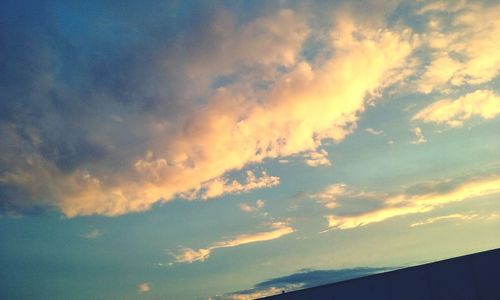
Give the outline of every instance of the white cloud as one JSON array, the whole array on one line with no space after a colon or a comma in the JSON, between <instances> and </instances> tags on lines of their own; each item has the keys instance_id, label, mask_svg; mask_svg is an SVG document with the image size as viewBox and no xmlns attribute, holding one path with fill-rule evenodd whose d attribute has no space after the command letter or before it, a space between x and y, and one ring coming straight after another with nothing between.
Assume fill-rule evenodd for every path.
<instances>
[{"instance_id":1,"label":"white cloud","mask_svg":"<svg viewBox=\"0 0 500 300\"><path fill-rule=\"evenodd\" d=\"M179 253L175 254L171 254L175 257L175 262L182 263L190 263L198 261L205 261L215 249L234 247L250 243L261 242L273 240L294 232L294 229L284 222L275 222L271 224L271 230L267 231L248 234L244 234L238 235L231 239L214 243L206 248L195 249L187 248L181 249Z\"/></svg>"},{"instance_id":2,"label":"white cloud","mask_svg":"<svg viewBox=\"0 0 500 300\"><path fill-rule=\"evenodd\" d=\"M83 235L85 238L90 239L95 239L103 235L102 231L101 231L98 229L92 229Z\"/></svg>"},{"instance_id":3,"label":"white cloud","mask_svg":"<svg viewBox=\"0 0 500 300\"><path fill-rule=\"evenodd\" d=\"M380 135L384 133L382 130L376 130L372 128L366 128L365 130L369 133L376 136Z\"/></svg>"}]
</instances>

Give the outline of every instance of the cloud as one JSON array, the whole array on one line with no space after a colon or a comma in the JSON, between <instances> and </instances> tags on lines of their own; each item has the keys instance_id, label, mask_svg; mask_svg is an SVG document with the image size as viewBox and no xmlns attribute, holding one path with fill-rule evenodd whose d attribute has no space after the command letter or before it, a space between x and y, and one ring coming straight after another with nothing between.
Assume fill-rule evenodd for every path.
<instances>
[{"instance_id":1,"label":"cloud","mask_svg":"<svg viewBox=\"0 0 500 300\"><path fill-rule=\"evenodd\" d=\"M187 248L182 249L176 254L171 254L175 257L175 262L182 263L192 263L198 261L205 261L215 249L234 247L250 243L260 242L273 240L294 232L294 229L287 224L282 222L275 222L271 224L271 230L267 231L248 234L244 234L238 235L231 239L224 241L216 242L206 248L195 249Z\"/></svg>"},{"instance_id":2,"label":"cloud","mask_svg":"<svg viewBox=\"0 0 500 300\"><path fill-rule=\"evenodd\" d=\"M327 216L328 226L333 229L350 229L374 223L381 222L394 217L410 214L429 212L435 209L452 203L489 195L495 194L500 192L500 177L497 175L490 175L461 179L432 181L409 188L403 192L388 195L379 193L378 197L381 201L381 205L372 209L355 214L339 215L341 214L331 214Z\"/></svg>"},{"instance_id":3,"label":"cloud","mask_svg":"<svg viewBox=\"0 0 500 300\"><path fill-rule=\"evenodd\" d=\"M326 150L322 149L318 151L311 151L304 154L305 159L305 163L309 166L313 167L324 166L331 166L331 162L328 158L328 153Z\"/></svg>"},{"instance_id":4,"label":"cloud","mask_svg":"<svg viewBox=\"0 0 500 300\"><path fill-rule=\"evenodd\" d=\"M396 26L391 28L381 24L375 27L339 9L334 22L318 31L306 14L288 9L271 10L267 15L251 16L246 22L236 22L234 12L216 4L191 14L180 14L177 20L154 14L155 27L148 22L131 30L123 13L115 13L102 28L97 26L101 10L88 10L90 25L82 26L82 40L66 32L63 20L38 20L42 26L18 22L9 27L12 47L5 48L7 68L12 73L9 78L1 77L11 88L2 90L2 98L16 100L2 101L0 125L1 142L0 193L5 200L2 209L41 205L60 210L68 217L97 214L111 216L147 210L155 203L181 197L207 199L276 185L279 181L273 176L247 176L247 183L229 180L228 175L267 160L306 155L308 165L329 165L325 152L316 152L325 140L343 141L356 127L358 118L368 104L373 104L384 89L399 82L408 64L407 59L417 44L411 30ZM320 36L325 42L314 57L305 57L303 50L312 35ZM72 5L66 5L62 10L79 10ZM178 24L192 24L180 30Z\"/></svg>"},{"instance_id":5,"label":"cloud","mask_svg":"<svg viewBox=\"0 0 500 300\"><path fill-rule=\"evenodd\" d=\"M452 219L465 221L474 220L481 220L492 221L498 219L500 215L494 212L486 215L482 215L475 213L461 214L459 213L441 216L429 218L418 222L413 223L409 226L414 227L424 225L432 224L436 222L444 221L449 220L454 220Z\"/></svg>"},{"instance_id":6,"label":"cloud","mask_svg":"<svg viewBox=\"0 0 500 300\"><path fill-rule=\"evenodd\" d=\"M315 200L326 208L338 215L351 215L359 214L360 212L372 210L380 206L380 201L384 196L384 195L362 191L357 191L345 184L339 183L337 184L333 184L327 187L323 191L316 193L312 193L308 197Z\"/></svg>"},{"instance_id":7,"label":"cloud","mask_svg":"<svg viewBox=\"0 0 500 300\"><path fill-rule=\"evenodd\" d=\"M314 270L306 269L290 275L275 278L258 283L253 288L236 292L226 294L209 298L212 300L247 300L279 294L283 291L289 292L295 290L333 283L341 281L370 275L391 270L388 268L355 268L351 269L325 270Z\"/></svg>"},{"instance_id":8,"label":"cloud","mask_svg":"<svg viewBox=\"0 0 500 300\"><path fill-rule=\"evenodd\" d=\"M103 235L102 231L101 231L98 229L92 229L83 235L85 238L90 239L95 239Z\"/></svg>"},{"instance_id":9,"label":"cloud","mask_svg":"<svg viewBox=\"0 0 500 300\"><path fill-rule=\"evenodd\" d=\"M488 120L493 118L500 114L500 98L493 91L487 90L478 90L464 95L455 100L447 99L440 100L429 105L418 112L413 116L412 120L416 120L431 123L446 124L452 127L461 127L465 121L475 116Z\"/></svg>"},{"instance_id":10,"label":"cloud","mask_svg":"<svg viewBox=\"0 0 500 300\"><path fill-rule=\"evenodd\" d=\"M384 133L382 130L376 130L372 128L366 128L365 130L369 133L376 136L380 135Z\"/></svg>"},{"instance_id":11,"label":"cloud","mask_svg":"<svg viewBox=\"0 0 500 300\"><path fill-rule=\"evenodd\" d=\"M458 214L452 214L441 216L425 219L425 220L413 223L409 226L414 227L424 225L432 224L439 221L454 219L463 220L470 220L478 217L478 214L460 214L456 213Z\"/></svg>"},{"instance_id":12,"label":"cloud","mask_svg":"<svg viewBox=\"0 0 500 300\"><path fill-rule=\"evenodd\" d=\"M279 185L280 181L279 177L274 176L270 176L264 171L262 172L260 177L256 177L252 171L246 171L246 182L241 183L236 180L234 180L229 183L226 178L217 178L201 184L201 188L196 188L189 192L180 194L180 197L188 199L207 199L221 196L227 194L236 194L248 192L255 189L267 188Z\"/></svg>"},{"instance_id":13,"label":"cloud","mask_svg":"<svg viewBox=\"0 0 500 300\"><path fill-rule=\"evenodd\" d=\"M459 86L468 85L476 85L488 82L497 76L500 69L500 55L497 50L500 46L500 42L495 37L500 34L500 24L498 20L500 16L500 5L492 3L488 4L475 1L436 1L423 6L417 13L429 20L427 30L422 36L422 40L431 50L431 61L424 71L418 84L418 89L424 93L428 93L434 90L440 91Z\"/></svg>"},{"instance_id":14,"label":"cloud","mask_svg":"<svg viewBox=\"0 0 500 300\"><path fill-rule=\"evenodd\" d=\"M143 293L148 293L151 289L151 287L149 283L145 282L144 283L140 283L137 287L137 292L142 294Z\"/></svg>"},{"instance_id":15,"label":"cloud","mask_svg":"<svg viewBox=\"0 0 500 300\"><path fill-rule=\"evenodd\" d=\"M255 212L259 210L265 206L265 201L260 199L258 201L257 199L255 206L250 205L245 203L241 203L240 206L240 208L242 211L250 213L251 212Z\"/></svg>"},{"instance_id":16,"label":"cloud","mask_svg":"<svg viewBox=\"0 0 500 300\"><path fill-rule=\"evenodd\" d=\"M419 144L426 143L427 141L420 127L416 127L413 130L414 135L415 133L415 139L412 141L410 142L413 144Z\"/></svg>"}]
</instances>

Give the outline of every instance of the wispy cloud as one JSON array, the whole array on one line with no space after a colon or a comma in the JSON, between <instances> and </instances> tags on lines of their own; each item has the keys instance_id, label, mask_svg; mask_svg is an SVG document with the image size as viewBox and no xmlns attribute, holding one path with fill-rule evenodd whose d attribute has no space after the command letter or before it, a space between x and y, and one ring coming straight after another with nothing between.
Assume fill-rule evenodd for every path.
<instances>
[{"instance_id":1,"label":"wispy cloud","mask_svg":"<svg viewBox=\"0 0 500 300\"><path fill-rule=\"evenodd\" d=\"M271 224L271 230L267 231L248 234L244 234L238 235L231 239L214 243L206 248L195 249L187 248L182 249L177 253L172 253L175 259L175 262L182 263L190 263L198 261L205 261L215 249L234 247L251 243L268 241L276 239L294 232L294 229L286 223L282 222L275 222Z\"/></svg>"},{"instance_id":2,"label":"wispy cloud","mask_svg":"<svg viewBox=\"0 0 500 300\"><path fill-rule=\"evenodd\" d=\"M234 194L245 193L256 189L267 188L279 185L280 181L280 178L276 176L270 176L264 170L258 178L252 171L246 171L246 178L244 182L240 182L236 180L230 181L223 177L214 179L204 183L198 188L186 193L179 194L180 197L188 199L198 199L196 198L206 199L218 197L228 194Z\"/></svg>"},{"instance_id":3,"label":"wispy cloud","mask_svg":"<svg viewBox=\"0 0 500 300\"><path fill-rule=\"evenodd\" d=\"M306 269L290 275L275 278L258 283L253 288L236 292L229 293L222 295L209 298L211 300L247 300L279 294L283 291L289 292L295 290L317 286L336 282L365 276L391 270L388 268L354 268L352 269L324 270L316 270Z\"/></svg>"},{"instance_id":4,"label":"wispy cloud","mask_svg":"<svg viewBox=\"0 0 500 300\"><path fill-rule=\"evenodd\" d=\"M497 175L488 175L474 178L436 181L428 182L408 189L402 193L390 194L379 194L378 197L381 201L379 206L360 213L344 215L336 214L331 214L326 217L330 228L335 229L348 229L363 226L374 223L381 222L394 217L411 214L428 212L451 203L458 202L478 197L500 193L500 177Z\"/></svg>"},{"instance_id":5,"label":"wispy cloud","mask_svg":"<svg viewBox=\"0 0 500 300\"><path fill-rule=\"evenodd\" d=\"M428 123L444 123L452 127L461 127L465 121L475 116L488 120L500 115L500 98L493 92L489 90L478 90L471 93L466 94L454 100L446 99L435 102L424 108L415 114L412 119L422 121Z\"/></svg>"},{"instance_id":6,"label":"wispy cloud","mask_svg":"<svg viewBox=\"0 0 500 300\"><path fill-rule=\"evenodd\" d=\"M458 214L452 214L441 216L429 218L422 221L416 222L411 224L410 226L413 227L425 225L432 224L436 222L441 221L453 219L458 220L470 220L478 217L478 214L460 214L456 213Z\"/></svg>"},{"instance_id":7,"label":"wispy cloud","mask_svg":"<svg viewBox=\"0 0 500 300\"><path fill-rule=\"evenodd\" d=\"M378 130L371 128L366 128L365 130L369 133L376 136L380 135L384 133L382 130Z\"/></svg>"},{"instance_id":8,"label":"wispy cloud","mask_svg":"<svg viewBox=\"0 0 500 300\"><path fill-rule=\"evenodd\" d=\"M82 236L88 239L95 239L103 235L102 231L101 231L98 229L92 229Z\"/></svg>"},{"instance_id":9,"label":"wispy cloud","mask_svg":"<svg viewBox=\"0 0 500 300\"><path fill-rule=\"evenodd\" d=\"M493 212L488 214L470 213L466 213L464 214L458 213L434 217L430 218L410 224L411 227L413 227L432 224L436 222L446 221L451 220L465 221L476 220L481 220L492 221L497 220L500 216L498 213Z\"/></svg>"},{"instance_id":10,"label":"wispy cloud","mask_svg":"<svg viewBox=\"0 0 500 300\"><path fill-rule=\"evenodd\" d=\"M427 142L427 141L420 127L417 127L412 130L415 135L414 141L413 139L411 142L411 143L416 144L422 144Z\"/></svg>"}]
</instances>

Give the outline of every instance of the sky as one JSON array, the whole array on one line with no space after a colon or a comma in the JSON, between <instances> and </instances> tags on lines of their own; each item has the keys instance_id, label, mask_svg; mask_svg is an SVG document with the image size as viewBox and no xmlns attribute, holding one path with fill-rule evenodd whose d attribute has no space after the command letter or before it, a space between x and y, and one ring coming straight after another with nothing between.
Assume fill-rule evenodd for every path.
<instances>
[{"instance_id":1,"label":"sky","mask_svg":"<svg viewBox=\"0 0 500 300\"><path fill-rule=\"evenodd\" d=\"M500 4L496 1L318 1L113 1L4 0L0 10L0 290L8 299L249 299L500 247L500 39Z\"/></svg>"}]
</instances>

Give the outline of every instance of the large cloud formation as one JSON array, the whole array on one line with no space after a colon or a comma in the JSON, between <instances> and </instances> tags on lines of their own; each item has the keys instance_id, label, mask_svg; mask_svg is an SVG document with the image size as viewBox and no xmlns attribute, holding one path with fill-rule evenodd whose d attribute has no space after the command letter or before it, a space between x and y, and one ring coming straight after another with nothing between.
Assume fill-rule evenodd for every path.
<instances>
[{"instance_id":1,"label":"large cloud formation","mask_svg":"<svg viewBox=\"0 0 500 300\"><path fill-rule=\"evenodd\" d=\"M205 199L279 185L279 178L249 169L267 159L301 155L310 166L330 165L321 143L326 140L341 141L355 129L360 114L395 83L406 83L423 93L484 84L494 79L499 69L498 42L492 33L499 32L498 7L460 1L409 4L417 21L426 21L426 32L417 32L402 22L386 22L360 14L348 4L323 11L320 23L308 4L286 7L271 3L261 10L254 8L244 16L228 5L171 1L167 3L151 0L141 5L128 1L118 4L104 4L94 1L77 4L50 1L28 5L9 3L11 10L2 12L1 38L9 43L0 43L1 71L0 144L0 194L2 211L20 211L39 206L53 206L68 216L99 214L111 216L146 210L156 203L176 198ZM233 170L250 172L241 180L232 179ZM467 118L466 112L457 111L454 120ZM426 61L415 53L428 52Z\"/></svg>"},{"instance_id":2,"label":"large cloud formation","mask_svg":"<svg viewBox=\"0 0 500 300\"><path fill-rule=\"evenodd\" d=\"M277 184L280 180L263 173L260 178L251 173L247 177L248 185L227 179L228 172L241 169L269 158L284 157L300 153L314 153L324 139L343 140L355 127L358 116L379 90L393 83L398 69L403 69L414 46L410 30L368 27L348 15L339 14L331 24L325 44L314 58L303 56L304 46L315 33L307 18L289 9L280 9L239 24L232 11L217 6L201 9L177 3L163 9L184 9L194 14L196 21L182 25L185 20L158 19L155 23L138 23L137 16L123 15L128 12L99 9L95 3L86 4L88 17L68 19L68 15L78 15L79 6L54 3L31 8L20 7L7 18L2 34L14 42L2 45L4 75L1 82L8 82L9 88L2 91L1 148L0 188L3 210L21 209L35 205L53 205L69 216L97 214L114 215L146 210L154 203L180 197L191 199L216 197L228 192L241 192ZM32 22L39 22L39 30L31 31ZM84 30L96 30L95 36ZM36 17L36 8L43 12Z\"/></svg>"}]
</instances>

